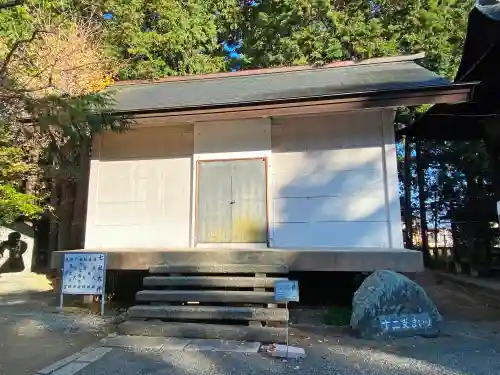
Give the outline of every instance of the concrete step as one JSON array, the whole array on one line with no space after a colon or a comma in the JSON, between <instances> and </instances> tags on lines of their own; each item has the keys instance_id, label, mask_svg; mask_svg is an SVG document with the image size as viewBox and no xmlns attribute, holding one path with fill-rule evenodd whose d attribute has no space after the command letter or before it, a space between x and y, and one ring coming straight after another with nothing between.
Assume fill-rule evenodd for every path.
<instances>
[{"instance_id":1,"label":"concrete step","mask_svg":"<svg viewBox=\"0 0 500 375\"><path fill-rule=\"evenodd\" d=\"M135 321L131 320L118 325L117 330L119 334L126 335L160 337L172 337L189 338L212 339L250 341L257 341L267 343L275 342L278 343L286 342L286 337L285 330L281 328L230 325L192 323L155 322L147 321Z\"/></svg>"},{"instance_id":2,"label":"concrete step","mask_svg":"<svg viewBox=\"0 0 500 375\"><path fill-rule=\"evenodd\" d=\"M136 300L140 302L197 302L220 303L274 303L274 293L270 292L242 291L205 290L200 291L178 290L146 290L140 291L136 294Z\"/></svg>"},{"instance_id":3,"label":"concrete step","mask_svg":"<svg viewBox=\"0 0 500 375\"><path fill-rule=\"evenodd\" d=\"M274 273L281 274L285 274L289 272L288 266L282 265L249 264L200 264L198 265L163 265L150 267L149 272L152 274L166 274L170 273L177 274L194 274L198 273L227 274L254 274L259 273L270 274Z\"/></svg>"},{"instance_id":4,"label":"concrete step","mask_svg":"<svg viewBox=\"0 0 500 375\"><path fill-rule=\"evenodd\" d=\"M241 288L252 288L256 287L267 288L273 288L276 282L279 281L288 280L285 278L271 278L249 277L214 276L150 276L144 278L144 283L142 284L146 287L171 286L198 286L202 287Z\"/></svg>"},{"instance_id":5,"label":"concrete step","mask_svg":"<svg viewBox=\"0 0 500 375\"><path fill-rule=\"evenodd\" d=\"M283 322L287 320L287 313L285 308L266 308L244 307L208 306L163 306L159 305L155 306L142 305L138 305L130 308L128 312L130 318L162 319L209 320L236 320L259 321L274 321Z\"/></svg>"}]
</instances>

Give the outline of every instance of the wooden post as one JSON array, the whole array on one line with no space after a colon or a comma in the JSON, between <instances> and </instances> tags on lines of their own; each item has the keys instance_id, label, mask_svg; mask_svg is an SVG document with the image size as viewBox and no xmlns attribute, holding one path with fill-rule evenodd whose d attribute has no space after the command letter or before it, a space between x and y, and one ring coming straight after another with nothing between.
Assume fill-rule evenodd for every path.
<instances>
[{"instance_id":1,"label":"wooden post","mask_svg":"<svg viewBox=\"0 0 500 375\"><path fill-rule=\"evenodd\" d=\"M408 136L404 136L404 141L404 204L404 208L403 212L406 230L405 233L405 246L408 250L413 248L413 214L411 201L412 197L411 190L411 166L412 162L411 153L411 145Z\"/></svg>"},{"instance_id":2,"label":"wooden post","mask_svg":"<svg viewBox=\"0 0 500 375\"><path fill-rule=\"evenodd\" d=\"M419 198L419 209L421 225L422 246L423 258L425 266L430 266L430 261L429 250L427 232L427 218L425 194L425 173L426 169L422 158L421 141L417 141L416 144L417 177L418 182Z\"/></svg>"}]
</instances>

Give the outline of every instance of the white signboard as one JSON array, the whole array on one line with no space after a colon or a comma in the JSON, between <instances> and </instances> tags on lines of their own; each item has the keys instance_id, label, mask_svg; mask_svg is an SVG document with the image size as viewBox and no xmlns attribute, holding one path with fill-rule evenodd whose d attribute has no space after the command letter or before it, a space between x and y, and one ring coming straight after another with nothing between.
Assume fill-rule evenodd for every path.
<instances>
[{"instance_id":1,"label":"white signboard","mask_svg":"<svg viewBox=\"0 0 500 375\"><path fill-rule=\"evenodd\" d=\"M62 286L60 307L62 308L64 294L91 295L101 295L101 302L103 310L105 291L106 267L106 254L100 253L70 253L64 253L62 276Z\"/></svg>"}]
</instances>

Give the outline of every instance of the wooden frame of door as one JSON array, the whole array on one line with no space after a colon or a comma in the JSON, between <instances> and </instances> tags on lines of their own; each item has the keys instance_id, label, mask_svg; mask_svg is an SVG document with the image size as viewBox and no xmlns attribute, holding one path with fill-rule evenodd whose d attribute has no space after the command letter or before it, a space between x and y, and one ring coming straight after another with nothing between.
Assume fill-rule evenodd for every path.
<instances>
[{"instance_id":1,"label":"wooden frame of door","mask_svg":"<svg viewBox=\"0 0 500 375\"><path fill-rule=\"evenodd\" d=\"M195 187L194 202L194 228L193 235L195 248L198 244L198 219L199 187L199 167L200 163L205 163L226 161L226 162L242 160L260 160L264 161L265 165L265 199L266 221L266 242L262 244L264 244L268 247L270 247L269 203L269 156L263 156L261 157L241 157L217 159L210 159L196 160L196 173L194 187ZM248 243L249 247L253 243Z\"/></svg>"}]
</instances>

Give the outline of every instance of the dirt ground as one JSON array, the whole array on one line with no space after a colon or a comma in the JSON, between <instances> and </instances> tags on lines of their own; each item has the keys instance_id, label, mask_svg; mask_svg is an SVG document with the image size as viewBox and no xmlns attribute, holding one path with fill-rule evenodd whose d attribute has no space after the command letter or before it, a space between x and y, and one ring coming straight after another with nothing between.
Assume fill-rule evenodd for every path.
<instances>
[{"instance_id":1,"label":"dirt ground","mask_svg":"<svg viewBox=\"0 0 500 375\"><path fill-rule=\"evenodd\" d=\"M57 311L58 297L52 290L51 284L44 276L32 274L1 274L0 281L0 375L16 375L33 374L38 370L87 346L106 334L111 318L104 318L86 313L79 309L67 309L63 315Z\"/></svg>"},{"instance_id":2,"label":"dirt ground","mask_svg":"<svg viewBox=\"0 0 500 375\"><path fill-rule=\"evenodd\" d=\"M16 375L33 374L38 370L60 359L72 354L97 341L112 329L114 316L102 318L96 315L92 315L81 309L67 309L63 315L57 312L58 297L52 290L50 283L42 276L32 274L24 276L0 275L0 375ZM464 287L453 283L436 281L432 273L428 272L417 277L416 281L423 286L429 295L436 303L447 321L468 322L468 327L474 324L488 323L488 329L493 335L495 330L500 330L500 307L500 296L493 295ZM322 324L322 310L304 310L303 316L308 317L298 323ZM345 335L336 327L329 328L317 327L320 334L324 335L331 330L332 337ZM308 332L296 332L297 336L314 337L314 328L307 328ZM459 338L467 341L466 336ZM303 342L305 346L310 345Z\"/></svg>"},{"instance_id":3,"label":"dirt ground","mask_svg":"<svg viewBox=\"0 0 500 375\"><path fill-rule=\"evenodd\" d=\"M436 304L443 317L447 320L455 321L482 322L491 322L500 321L500 294L496 295L492 293L471 288L447 281L442 281L431 272L429 271L420 275L414 280L424 288L429 296Z\"/></svg>"}]
</instances>

